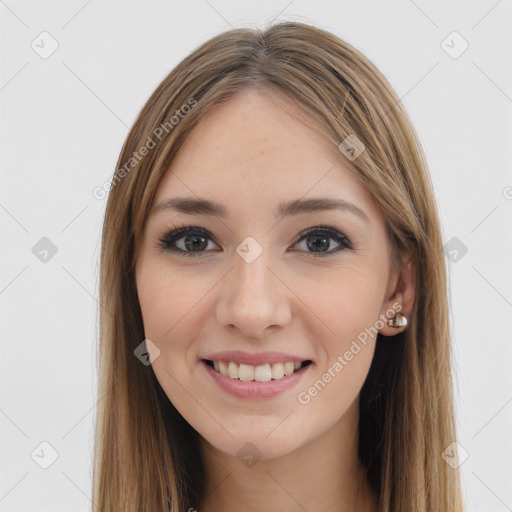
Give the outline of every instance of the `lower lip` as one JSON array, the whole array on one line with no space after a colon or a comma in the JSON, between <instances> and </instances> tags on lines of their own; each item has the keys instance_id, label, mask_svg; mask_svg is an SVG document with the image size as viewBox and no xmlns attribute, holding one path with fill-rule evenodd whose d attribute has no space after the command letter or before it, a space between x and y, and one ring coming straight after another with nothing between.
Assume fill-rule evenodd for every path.
<instances>
[{"instance_id":1,"label":"lower lip","mask_svg":"<svg viewBox=\"0 0 512 512\"><path fill-rule=\"evenodd\" d=\"M215 370L202 360L201 362L209 374L218 385L223 390L229 394L238 398L253 399L269 398L277 396L294 387L310 369L312 363L291 374L280 379L272 380L267 382L245 381L228 377Z\"/></svg>"}]
</instances>

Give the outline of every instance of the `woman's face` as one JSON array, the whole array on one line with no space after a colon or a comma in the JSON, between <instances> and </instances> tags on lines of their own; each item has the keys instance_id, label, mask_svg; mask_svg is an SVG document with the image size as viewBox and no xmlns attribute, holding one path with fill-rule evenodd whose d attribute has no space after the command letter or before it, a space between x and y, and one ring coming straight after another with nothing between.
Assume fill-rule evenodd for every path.
<instances>
[{"instance_id":1,"label":"woman's face","mask_svg":"<svg viewBox=\"0 0 512 512\"><path fill-rule=\"evenodd\" d=\"M384 220L366 189L343 167L341 154L334 152L315 131L288 115L270 95L251 92L239 95L211 113L197 126L177 155L159 187L146 229L136 268L136 281L147 343L155 375L171 402L194 429L214 447L235 457L242 447L266 459L285 455L357 419L357 398L372 361L377 330L388 335L382 319L394 312L398 297L391 297L396 282L389 273L389 250ZM301 208L298 202L320 199L349 203L347 208ZM224 210L222 215L207 205L196 206L176 198L213 202ZM291 362L312 361L289 376ZM171 232L183 225L194 228L173 237ZM204 361L215 360L215 366L231 374L227 377Z\"/></svg>"}]
</instances>

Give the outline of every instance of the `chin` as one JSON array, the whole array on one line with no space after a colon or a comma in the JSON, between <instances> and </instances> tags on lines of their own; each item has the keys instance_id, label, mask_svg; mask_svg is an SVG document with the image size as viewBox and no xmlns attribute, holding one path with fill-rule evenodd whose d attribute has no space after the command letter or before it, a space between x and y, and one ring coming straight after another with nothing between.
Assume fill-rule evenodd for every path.
<instances>
[{"instance_id":1,"label":"chin","mask_svg":"<svg viewBox=\"0 0 512 512\"><path fill-rule=\"evenodd\" d=\"M295 435L291 435L289 429L284 429L278 433L275 423L273 428L266 429L264 434L259 428L257 433L246 429L240 429L238 434L231 437L227 434L220 437L215 435L211 436L205 436L201 435L213 449L238 459L249 468L259 460L267 460L276 459L287 455L298 449L303 443ZM272 433L273 429L277 430Z\"/></svg>"}]
</instances>

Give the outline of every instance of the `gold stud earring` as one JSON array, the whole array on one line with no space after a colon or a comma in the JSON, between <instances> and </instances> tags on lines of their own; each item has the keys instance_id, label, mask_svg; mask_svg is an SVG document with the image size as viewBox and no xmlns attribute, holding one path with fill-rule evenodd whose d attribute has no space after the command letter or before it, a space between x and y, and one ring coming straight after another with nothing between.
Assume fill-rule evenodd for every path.
<instances>
[{"instance_id":1,"label":"gold stud earring","mask_svg":"<svg viewBox=\"0 0 512 512\"><path fill-rule=\"evenodd\" d=\"M405 316L401 313L397 312L399 313L394 314L396 315L388 321L388 325L395 328L399 328L405 326L407 326L407 320Z\"/></svg>"}]
</instances>

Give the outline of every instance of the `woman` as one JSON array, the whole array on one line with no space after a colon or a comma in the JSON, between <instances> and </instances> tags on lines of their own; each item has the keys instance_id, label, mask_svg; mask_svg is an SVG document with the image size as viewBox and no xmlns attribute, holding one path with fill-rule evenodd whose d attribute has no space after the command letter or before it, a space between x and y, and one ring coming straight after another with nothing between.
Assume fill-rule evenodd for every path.
<instances>
[{"instance_id":1,"label":"woman","mask_svg":"<svg viewBox=\"0 0 512 512\"><path fill-rule=\"evenodd\" d=\"M446 278L438 214L425 159L406 112L385 78L360 52L327 32L302 23L286 22L264 30L237 29L215 36L182 61L161 83L141 111L125 142L112 180L103 229L100 284L100 400L97 420L93 502L102 511L326 510L372 512L458 512L462 510L457 464L446 463L446 450L456 459Z\"/></svg>"}]
</instances>

